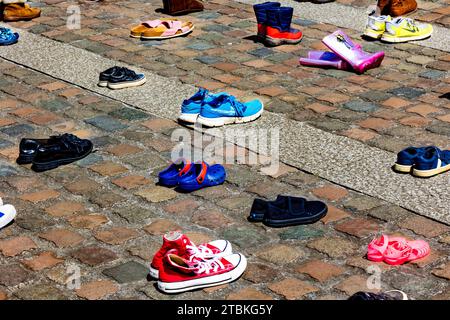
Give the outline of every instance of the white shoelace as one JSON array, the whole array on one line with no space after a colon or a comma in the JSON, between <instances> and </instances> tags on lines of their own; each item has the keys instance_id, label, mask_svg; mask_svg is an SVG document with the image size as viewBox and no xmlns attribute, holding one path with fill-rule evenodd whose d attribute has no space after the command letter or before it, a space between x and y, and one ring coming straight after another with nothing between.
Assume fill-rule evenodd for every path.
<instances>
[{"instance_id":1,"label":"white shoelace","mask_svg":"<svg viewBox=\"0 0 450 320\"><path fill-rule=\"evenodd\" d=\"M208 259L209 259L215 256L212 250L206 246L201 245L197 247L195 244L191 244L193 245L186 245L186 247L190 254L189 261L192 262L195 258L203 260Z\"/></svg>"},{"instance_id":2,"label":"white shoelace","mask_svg":"<svg viewBox=\"0 0 450 320\"><path fill-rule=\"evenodd\" d=\"M200 274L204 273L209 274L211 271L216 272L220 269L224 269L225 268L223 264L220 260L221 259L213 259L215 260L199 261L197 264L197 268L196 274Z\"/></svg>"}]
</instances>

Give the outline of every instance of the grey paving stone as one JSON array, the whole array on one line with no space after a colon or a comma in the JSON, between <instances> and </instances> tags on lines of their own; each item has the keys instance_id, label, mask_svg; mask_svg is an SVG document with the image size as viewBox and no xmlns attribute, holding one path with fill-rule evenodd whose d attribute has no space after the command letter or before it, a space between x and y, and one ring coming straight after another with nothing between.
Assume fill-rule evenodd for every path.
<instances>
[{"instance_id":1,"label":"grey paving stone","mask_svg":"<svg viewBox=\"0 0 450 320\"><path fill-rule=\"evenodd\" d=\"M289 227L285 229L287 230L280 232L279 237L283 240L301 240L311 238L319 237L323 235L324 231L314 227L308 226L296 226L292 227Z\"/></svg>"},{"instance_id":2,"label":"grey paving stone","mask_svg":"<svg viewBox=\"0 0 450 320\"><path fill-rule=\"evenodd\" d=\"M199 56L201 57L196 57L195 60L199 61L205 64L212 65L210 64L214 64L218 62L222 62L224 60L220 57L214 56Z\"/></svg>"},{"instance_id":3,"label":"grey paving stone","mask_svg":"<svg viewBox=\"0 0 450 320\"><path fill-rule=\"evenodd\" d=\"M199 50L201 51L211 49L215 47L215 46L211 44L206 42L201 42L197 41L187 46L187 48L195 50Z\"/></svg>"},{"instance_id":4,"label":"grey paving stone","mask_svg":"<svg viewBox=\"0 0 450 320\"><path fill-rule=\"evenodd\" d=\"M378 108L375 104L368 102L358 100L354 100L344 104L344 108L359 112L372 112L378 109Z\"/></svg>"},{"instance_id":5,"label":"grey paving stone","mask_svg":"<svg viewBox=\"0 0 450 320\"><path fill-rule=\"evenodd\" d=\"M445 77L445 76L447 73L442 71L434 70L427 70L427 71L420 73L419 76L424 78L433 79L439 79Z\"/></svg>"},{"instance_id":6,"label":"grey paving stone","mask_svg":"<svg viewBox=\"0 0 450 320\"><path fill-rule=\"evenodd\" d=\"M113 111L108 114L112 116L112 117L130 121L141 120L146 119L150 117L149 114L142 111L131 108L125 107L120 109Z\"/></svg>"},{"instance_id":7,"label":"grey paving stone","mask_svg":"<svg viewBox=\"0 0 450 320\"><path fill-rule=\"evenodd\" d=\"M108 131L113 132L117 130L121 130L127 128L128 126L120 122L109 116L104 115L102 116L97 116L93 118L85 120L86 123L90 124L106 131Z\"/></svg>"},{"instance_id":8,"label":"grey paving stone","mask_svg":"<svg viewBox=\"0 0 450 320\"><path fill-rule=\"evenodd\" d=\"M14 145L13 143L7 140L5 140L0 138L0 149L2 149L10 147Z\"/></svg>"},{"instance_id":9,"label":"grey paving stone","mask_svg":"<svg viewBox=\"0 0 450 320\"><path fill-rule=\"evenodd\" d=\"M7 127L0 129L0 131L9 136L15 137L19 136L23 136L27 134L32 133L34 130L35 129L31 126L27 124L18 124L16 125L15 125Z\"/></svg>"},{"instance_id":10,"label":"grey paving stone","mask_svg":"<svg viewBox=\"0 0 450 320\"><path fill-rule=\"evenodd\" d=\"M250 54L259 57L266 57L270 55L274 54L274 52L273 50L268 48L263 47L247 52Z\"/></svg>"},{"instance_id":11,"label":"grey paving stone","mask_svg":"<svg viewBox=\"0 0 450 320\"><path fill-rule=\"evenodd\" d=\"M103 270L103 274L110 277L114 279L120 283L128 283L145 280L149 272L147 267L139 263L134 261L130 261L123 264L118 265L114 267Z\"/></svg>"},{"instance_id":12,"label":"grey paving stone","mask_svg":"<svg viewBox=\"0 0 450 320\"><path fill-rule=\"evenodd\" d=\"M221 235L222 235L224 239L228 239L230 241L234 244L234 243L238 245L242 248L248 248L256 246L259 244L268 242L268 237L254 229L243 226L241 227L230 227L222 231Z\"/></svg>"},{"instance_id":13,"label":"grey paving stone","mask_svg":"<svg viewBox=\"0 0 450 320\"><path fill-rule=\"evenodd\" d=\"M387 91L395 95L408 98L409 99L413 99L418 97L425 93L425 91L424 90L410 87L402 87L394 89Z\"/></svg>"},{"instance_id":14,"label":"grey paving stone","mask_svg":"<svg viewBox=\"0 0 450 320\"><path fill-rule=\"evenodd\" d=\"M26 300L64 300L69 299L62 291L55 287L51 284L39 284L20 289L13 294L21 299Z\"/></svg>"},{"instance_id":15,"label":"grey paving stone","mask_svg":"<svg viewBox=\"0 0 450 320\"><path fill-rule=\"evenodd\" d=\"M52 100L44 100L38 103L39 106L50 111L58 111L66 109L70 107L72 105L69 103L61 99L54 99Z\"/></svg>"}]
</instances>

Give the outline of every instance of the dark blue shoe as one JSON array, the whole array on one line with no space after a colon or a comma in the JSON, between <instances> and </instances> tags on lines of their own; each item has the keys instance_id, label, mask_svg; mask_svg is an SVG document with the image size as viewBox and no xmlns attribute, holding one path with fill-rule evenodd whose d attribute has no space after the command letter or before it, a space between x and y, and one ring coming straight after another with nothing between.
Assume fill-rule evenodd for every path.
<instances>
[{"instance_id":1,"label":"dark blue shoe","mask_svg":"<svg viewBox=\"0 0 450 320\"><path fill-rule=\"evenodd\" d=\"M6 28L0 27L0 46L4 46L11 45L17 43L19 38L19 34L17 33L12 32L10 29Z\"/></svg>"},{"instance_id":2,"label":"dark blue shoe","mask_svg":"<svg viewBox=\"0 0 450 320\"><path fill-rule=\"evenodd\" d=\"M265 3L257 4L253 5L253 7L257 21L257 34L260 39L260 40L264 40L266 35L267 19L267 9L274 8L278 8L282 5L278 2L263 2Z\"/></svg>"},{"instance_id":3,"label":"dark blue shoe","mask_svg":"<svg viewBox=\"0 0 450 320\"><path fill-rule=\"evenodd\" d=\"M109 77L108 84L108 88L113 89L121 89L125 88L141 86L146 82L146 78L144 74L138 74L131 70L126 68L121 68Z\"/></svg>"},{"instance_id":4,"label":"dark blue shoe","mask_svg":"<svg viewBox=\"0 0 450 320\"><path fill-rule=\"evenodd\" d=\"M121 71L122 68L117 66L112 67L100 73L99 79L98 86L103 87L107 87L108 85L108 83L113 75L116 74Z\"/></svg>"},{"instance_id":5,"label":"dark blue shoe","mask_svg":"<svg viewBox=\"0 0 450 320\"><path fill-rule=\"evenodd\" d=\"M425 148L424 152L416 158L413 168L412 174L415 176L424 178L431 177L436 175L450 170L450 150L441 150L435 146L431 146Z\"/></svg>"},{"instance_id":6,"label":"dark blue shoe","mask_svg":"<svg viewBox=\"0 0 450 320\"><path fill-rule=\"evenodd\" d=\"M189 172L193 166L191 162L185 159L179 159L173 163L166 169L162 171L158 174L160 184L165 186L172 187L177 186L181 177L185 174Z\"/></svg>"},{"instance_id":7,"label":"dark blue shoe","mask_svg":"<svg viewBox=\"0 0 450 320\"><path fill-rule=\"evenodd\" d=\"M204 162L193 164L190 170L179 179L179 188L184 191L193 191L207 187L215 186L224 183L226 177L226 173L225 169L222 165L218 164L211 165L211 166Z\"/></svg>"},{"instance_id":8,"label":"dark blue shoe","mask_svg":"<svg viewBox=\"0 0 450 320\"><path fill-rule=\"evenodd\" d=\"M260 199L254 209L252 206L252 211L249 220L252 221L260 221L261 214L264 213L262 222L266 225L272 227L281 227L315 223L324 217L327 213L327 205L321 201L309 201L302 197L278 196L277 200L272 202L268 202L265 208L263 204L260 208Z\"/></svg>"},{"instance_id":9,"label":"dark blue shoe","mask_svg":"<svg viewBox=\"0 0 450 320\"><path fill-rule=\"evenodd\" d=\"M248 219L249 221L254 222L261 222L264 220L264 216L269 212L276 213L276 212L280 213L284 205L285 200L286 196L278 195L276 201L267 201L260 199L255 199L252 205Z\"/></svg>"},{"instance_id":10,"label":"dark blue shoe","mask_svg":"<svg viewBox=\"0 0 450 320\"><path fill-rule=\"evenodd\" d=\"M398 172L405 173L410 173L412 168L418 156L422 155L425 150L425 147L418 147L420 148L413 147L409 147L399 152L397 156L397 160L394 166L394 170Z\"/></svg>"}]
</instances>

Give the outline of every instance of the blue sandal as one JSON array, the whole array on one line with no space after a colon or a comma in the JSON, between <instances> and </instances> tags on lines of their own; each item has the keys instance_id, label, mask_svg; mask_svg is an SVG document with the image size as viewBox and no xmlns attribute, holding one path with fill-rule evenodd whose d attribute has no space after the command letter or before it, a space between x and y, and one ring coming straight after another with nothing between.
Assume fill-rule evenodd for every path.
<instances>
[{"instance_id":1,"label":"blue sandal","mask_svg":"<svg viewBox=\"0 0 450 320\"><path fill-rule=\"evenodd\" d=\"M191 166L191 169L180 178L179 183L179 189L186 191L192 191L200 189L207 187L219 185L225 182L226 174L225 168L222 165L218 164L211 165L211 166L204 162L200 162L202 163L197 163Z\"/></svg>"},{"instance_id":2,"label":"blue sandal","mask_svg":"<svg viewBox=\"0 0 450 320\"><path fill-rule=\"evenodd\" d=\"M165 186L172 187L177 186L181 177L190 171L193 166L191 162L185 159L179 159L173 163L166 169L162 171L158 174L160 184Z\"/></svg>"},{"instance_id":3,"label":"blue sandal","mask_svg":"<svg viewBox=\"0 0 450 320\"><path fill-rule=\"evenodd\" d=\"M11 45L17 43L19 38L19 34L17 33L13 33L10 29L6 28L0 27L0 46L4 46Z\"/></svg>"}]
</instances>

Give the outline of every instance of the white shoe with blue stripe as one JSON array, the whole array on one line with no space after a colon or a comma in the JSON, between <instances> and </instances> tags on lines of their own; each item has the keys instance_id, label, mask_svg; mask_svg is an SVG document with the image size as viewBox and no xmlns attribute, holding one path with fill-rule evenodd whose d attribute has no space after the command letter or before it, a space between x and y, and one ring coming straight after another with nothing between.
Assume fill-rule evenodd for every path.
<instances>
[{"instance_id":1,"label":"white shoe with blue stripe","mask_svg":"<svg viewBox=\"0 0 450 320\"><path fill-rule=\"evenodd\" d=\"M3 205L1 198L0 199L0 229L1 229L9 224L15 219L16 215L16 209L11 205Z\"/></svg>"}]
</instances>

